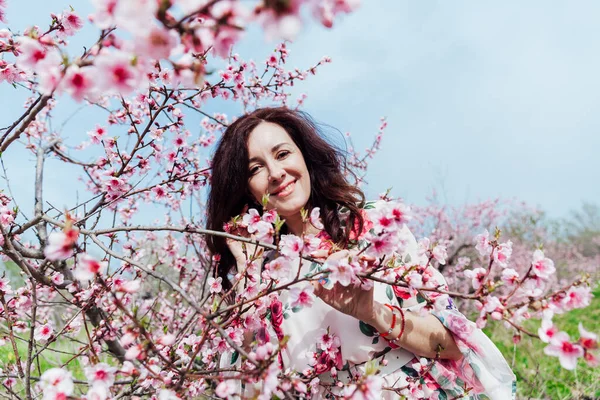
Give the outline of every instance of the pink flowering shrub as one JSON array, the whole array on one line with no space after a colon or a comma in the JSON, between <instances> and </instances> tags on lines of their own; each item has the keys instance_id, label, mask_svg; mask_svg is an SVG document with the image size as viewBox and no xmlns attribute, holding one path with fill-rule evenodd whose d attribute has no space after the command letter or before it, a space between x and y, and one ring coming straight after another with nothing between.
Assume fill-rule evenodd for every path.
<instances>
[{"instance_id":1,"label":"pink flowering shrub","mask_svg":"<svg viewBox=\"0 0 600 400\"><path fill-rule=\"evenodd\" d=\"M216 100L235 102L242 111L268 103L299 107L307 96L292 101L288 88L314 74L330 60L326 57L305 69L286 69L289 47L283 42L262 61L244 60L233 51L248 24L260 24L268 37L290 39L298 35L307 14L329 28L338 16L356 10L358 0L302 0L249 3L231 0L107 0L92 0L96 11L86 19L70 9L51 16L47 30L34 26L21 33L0 28L0 82L30 93L22 114L0 130L0 153L25 151L35 158L34 209L25 209L9 190L0 192L0 241L2 260L18 266L22 281L0 278L0 341L14 353L14 361L3 364L0 373L3 386L43 399L141 397L160 399L190 398L205 395L227 398L258 383L261 399L286 393L307 397L322 384L318 376L327 370L334 376L344 366L338 336L323 331L305 371L282 370L279 357L288 340L280 326L287 313L313 305L316 293L310 281L369 289L376 279L390 284L398 298L419 294L427 301L424 311L446 307L449 295L477 309L477 326L484 326L488 319L505 321L507 328L525 334L522 321L539 316L543 321L537 336L548 345L546 354L558 357L565 368L572 368L580 357L592 365L597 364L597 335L580 326L580 337L572 339L552 323L552 315L590 304L588 279L553 280L559 259L543 250L484 231L498 219L497 203L467 209L466 225L452 226L444 210L415 210L400 202L381 202L367 213L371 224L355 234L370 243L364 254L379 261L373 264L360 257L316 264L310 277L300 277L296 272L304 258L314 261L313 252L333 250L327 235L280 235L281 221L276 212L250 209L232 220L223 233L204 230L202 192L210 182L210 162L205 156L231 121L228 115L206 111ZM203 237L210 234L246 242L246 268L232 276L232 290L213 274L217 255L208 254ZM87 192L61 209L44 201L45 162L49 159L65 165L64 183L79 179ZM65 96L103 114L71 136L63 135L50 123ZM377 364L351 381L335 383L347 398L379 398L384 387ZM387 122L382 120L372 146L362 153L351 147L349 163L360 183L370 160L380 147ZM416 260L397 260L408 240L404 224L427 227L426 219L433 217L440 222L432 233L419 232L419 253ZM69 53L68 38L78 33L87 19L100 30L98 40L81 52ZM57 350L70 357L43 372L37 369L38 359ZM429 383L412 379L401 393L423 397L430 393ZM450 320L457 336L467 344L471 325ZM324 227L316 208L305 216L317 228ZM278 255L261 266L258 256L275 249ZM285 309L278 294L288 292L292 310ZM450 287L441 284L436 267L449 276ZM485 262L472 267L463 250ZM248 331L255 333L252 344L243 344ZM0 22L5 21L4 0L0 0ZM84 380L72 378L83 369ZM223 359L235 367L222 368ZM417 370L431 367L425 362Z\"/></svg>"}]
</instances>

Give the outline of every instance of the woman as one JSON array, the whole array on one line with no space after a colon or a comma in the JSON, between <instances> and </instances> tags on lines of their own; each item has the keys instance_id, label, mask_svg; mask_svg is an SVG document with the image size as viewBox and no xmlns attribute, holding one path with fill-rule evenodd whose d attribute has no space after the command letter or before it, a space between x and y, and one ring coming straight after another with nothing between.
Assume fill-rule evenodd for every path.
<instances>
[{"instance_id":1,"label":"woman","mask_svg":"<svg viewBox=\"0 0 600 400\"><path fill-rule=\"evenodd\" d=\"M502 356L485 335L462 316L450 302L444 311L417 312L423 305L416 296L394 296L387 284L376 282L365 287L350 285L314 285L314 292L318 297L310 307L291 307L288 290L279 296L286 318L272 325L278 339L289 334L289 339L281 354L282 365L308 377L315 376L320 384L313 387L313 397L341 394L333 384L337 381L348 382L352 377L363 373L369 361L376 360L383 382L383 398L399 398L400 394L419 398L449 398L453 397L507 399L514 398L514 377ZM241 117L228 127L214 155L212 170L212 186L208 203L208 229L219 230L233 217L250 208L261 210L266 195L266 210L275 209L285 222L281 231L299 236L313 235L334 246L323 246L312 255L326 261L326 265L336 265L350 258L365 264L374 264L375 258L362 253L370 222L361 207L364 203L363 192L346 181L344 157L318 134L317 127L306 114L284 108L263 108ZM231 287L231 275L246 270L248 255L258 254L255 250L246 248L239 242L212 236L207 239L210 251L220 255L217 271L227 289ZM419 260L416 241L405 226L398 232L405 244L401 259ZM314 210L319 208L322 224L303 217L301 210ZM259 258L259 263L269 271L269 260L276 256L271 253ZM314 267L304 261L297 276L306 276ZM420 382L416 392L407 393L407 382L412 379ZM252 281L261 282L261 272L255 270ZM424 358L439 360L430 364ZM272 307L271 318L276 318Z\"/></svg>"}]
</instances>

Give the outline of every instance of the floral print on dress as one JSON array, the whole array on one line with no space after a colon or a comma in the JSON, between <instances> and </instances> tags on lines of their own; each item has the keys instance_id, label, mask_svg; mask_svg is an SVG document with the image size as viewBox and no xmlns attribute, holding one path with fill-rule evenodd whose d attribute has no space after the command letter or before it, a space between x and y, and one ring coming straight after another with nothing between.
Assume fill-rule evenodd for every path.
<instances>
[{"instance_id":1,"label":"floral print on dress","mask_svg":"<svg viewBox=\"0 0 600 400\"><path fill-rule=\"evenodd\" d=\"M272 341L275 346L284 336L288 342L279 351L278 362L281 371L309 380L307 397L314 399L351 397L351 390L367 390L361 394L362 398L380 398L385 400L414 399L437 399L510 400L516 397L516 379L502 355L490 339L460 312L450 297L429 291L427 295L435 306L429 307L425 299L415 289L393 286L380 282L374 282L374 300L402 307L405 312L431 312L451 332L463 356L459 361L435 360L419 357L401 348L395 348L377 333L374 328L334 309L312 294L312 288L305 282L292 285L289 291L283 291L269 302L268 318L261 320L272 334L259 330L264 336L261 341ZM399 270L410 268L409 278L420 285L434 282L448 289L443 276L423 259L416 240L405 225L401 237L405 242L403 254L392 254ZM373 203L367 203L362 211L365 222L361 233L353 236L353 247L362 250L367 246L365 237L373 233L374 225L369 218L369 209L373 209ZM238 383L238 397L253 398L260 390L260 381L252 385ZM299 269L302 277L322 270L321 264L304 261ZM337 250L327 233L323 231L316 236L322 241L318 249ZM227 354L221 357L221 367L240 366L240 359ZM263 267L277 255L266 253ZM389 281L399 278L392 271L385 279ZM325 275L322 281L325 287L330 283Z\"/></svg>"},{"instance_id":2,"label":"floral print on dress","mask_svg":"<svg viewBox=\"0 0 600 400\"><path fill-rule=\"evenodd\" d=\"M503 356L492 341L457 309L451 298L447 297L447 305L443 307L436 307L430 310L452 334L463 356L459 361L446 360L429 361L431 365L424 371L417 369L426 358L414 358L400 368L404 379L418 380L420 384L411 392L398 392L408 398L430 398L449 399L454 398L473 399L508 400L516 398L516 378ZM407 311L417 311L425 305L427 301L415 291L408 288L385 285L375 285L376 292L382 286L390 303L401 306ZM416 268L419 273L419 278L424 282L428 279L434 279L443 284L441 289L447 291L448 287L441 273L430 266ZM362 250L367 244L363 239L373 225L368 219L368 213L362 213L366 228L358 237L355 247ZM400 257L407 266L420 260L414 249ZM358 332L371 337L372 333L362 322L358 322ZM374 203L366 203L365 209L371 208ZM321 234L324 239L328 239L324 230ZM401 398L394 395L385 398Z\"/></svg>"}]
</instances>

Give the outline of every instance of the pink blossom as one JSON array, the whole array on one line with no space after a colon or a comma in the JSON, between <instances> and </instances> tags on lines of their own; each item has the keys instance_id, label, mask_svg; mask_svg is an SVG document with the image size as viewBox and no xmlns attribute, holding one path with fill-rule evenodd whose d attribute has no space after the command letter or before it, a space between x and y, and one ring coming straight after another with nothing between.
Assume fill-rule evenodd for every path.
<instances>
[{"instance_id":1,"label":"pink blossom","mask_svg":"<svg viewBox=\"0 0 600 400\"><path fill-rule=\"evenodd\" d=\"M107 268L108 263L105 261L98 261L92 257L84 253L78 257L78 258L75 270L73 272L74 276L77 280L86 282L94 279L97 274L101 275L105 273Z\"/></svg>"},{"instance_id":2,"label":"pink blossom","mask_svg":"<svg viewBox=\"0 0 600 400\"><path fill-rule=\"evenodd\" d=\"M268 223L271 224L275 223L277 219L277 213L275 209L271 209L273 210L268 210L263 213L262 218L263 221Z\"/></svg>"},{"instance_id":3,"label":"pink blossom","mask_svg":"<svg viewBox=\"0 0 600 400\"><path fill-rule=\"evenodd\" d=\"M120 278L115 278L113 282L114 283L114 287L117 292L131 293L135 293L139 290L141 286L141 282L139 279L133 280L127 280Z\"/></svg>"},{"instance_id":4,"label":"pink blossom","mask_svg":"<svg viewBox=\"0 0 600 400\"><path fill-rule=\"evenodd\" d=\"M91 385L85 397L86 400L107 400L110 395L110 389L102 385Z\"/></svg>"},{"instance_id":5,"label":"pink blossom","mask_svg":"<svg viewBox=\"0 0 600 400\"><path fill-rule=\"evenodd\" d=\"M475 268L472 270L466 270L464 271L464 275L472 280L472 285L475 290L478 290L482 285L487 274L487 272L484 268L478 267L479 268Z\"/></svg>"},{"instance_id":6,"label":"pink blossom","mask_svg":"<svg viewBox=\"0 0 600 400\"><path fill-rule=\"evenodd\" d=\"M3 277L1 278L0 279L0 293L5 295L9 295L12 294L12 289L10 285L10 282L8 278Z\"/></svg>"},{"instance_id":7,"label":"pink blossom","mask_svg":"<svg viewBox=\"0 0 600 400\"><path fill-rule=\"evenodd\" d=\"M142 346L138 344L139 345L134 345L129 348L126 352L124 356L126 360L140 359L143 355L142 349L143 350Z\"/></svg>"},{"instance_id":8,"label":"pink blossom","mask_svg":"<svg viewBox=\"0 0 600 400\"><path fill-rule=\"evenodd\" d=\"M154 195L156 200L161 200L167 197L168 197L168 193L163 186L159 185L156 186L151 189L153 190L151 190Z\"/></svg>"},{"instance_id":9,"label":"pink blossom","mask_svg":"<svg viewBox=\"0 0 600 400\"><path fill-rule=\"evenodd\" d=\"M347 258L338 260L328 261L323 265L329 269L330 273L328 277L334 283L338 283L344 286L348 286L355 278L355 269L349 262Z\"/></svg>"},{"instance_id":10,"label":"pink blossom","mask_svg":"<svg viewBox=\"0 0 600 400\"><path fill-rule=\"evenodd\" d=\"M257 224L257 228L255 234L257 240L261 242L268 243L273 243L274 237L275 232L272 224L262 221Z\"/></svg>"},{"instance_id":11,"label":"pink blossom","mask_svg":"<svg viewBox=\"0 0 600 400\"><path fill-rule=\"evenodd\" d=\"M52 94L58 87L63 76L62 72L62 68L60 65L60 59L57 53L52 52L52 54L56 54L58 60L53 60L54 57L48 56L48 62L40 62L36 68L39 83L38 88L40 92L46 95Z\"/></svg>"},{"instance_id":12,"label":"pink blossom","mask_svg":"<svg viewBox=\"0 0 600 400\"><path fill-rule=\"evenodd\" d=\"M92 4L95 6L96 10L94 14L90 17L98 28L103 29L107 29L115 24L115 13L119 0L92 0Z\"/></svg>"},{"instance_id":13,"label":"pink blossom","mask_svg":"<svg viewBox=\"0 0 600 400\"><path fill-rule=\"evenodd\" d=\"M35 330L34 336L35 340L40 341L45 341L49 339L53 334L53 330L52 326L48 324L44 324L44 325L37 327Z\"/></svg>"},{"instance_id":14,"label":"pink blossom","mask_svg":"<svg viewBox=\"0 0 600 400\"><path fill-rule=\"evenodd\" d=\"M17 59L17 65L22 68L33 68L47 57L49 49L37 40L27 36L18 37L19 49L21 53Z\"/></svg>"},{"instance_id":15,"label":"pink blossom","mask_svg":"<svg viewBox=\"0 0 600 400\"><path fill-rule=\"evenodd\" d=\"M394 251L397 244L395 240L397 236L390 233L386 233L379 235L368 233L365 238L366 241L372 245L367 249L365 253L374 257L379 258L384 257L390 254Z\"/></svg>"},{"instance_id":16,"label":"pink blossom","mask_svg":"<svg viewBox=\"0 0 600 400\"><path fill-rule=\"evenodd\" d=\"M64 232L60 231L51 233L48 238L48 244L44 250L44 254L47 259L54 261L67 259L73 255L73 248L74 242L70 236Z\"/></svg>"},{"instance_id":17,"label":"pink blossom","mask_svg":"<svg viewBox=\"0 0 600 400\"><path fill-rule=\"evenodd\" d=\"M587 331L583 326L580 321L578 328L580 333L580 338L579 342L584 349L591 350L598 348L598 335L594 333Z\"/></svg>"},{"instance_id":18,"label":"pink blossom","mask_svg":"<svg viewBox=\"0 0 600 400\"><path fill-rule=\"evenodd\" d=\"M490 314L491 318L495 320L501 320L503 315L504 306L496 296L488 296L484 301L484 305L483 310L489 314Z\"/></svg>"},{"instance_id":19,"label":"pink blossom","mask_svg":"<svg viewBox=\"0 0 600 400\"><path fill-rule=\"evenodd\" d=\"M267 40L286 40L293 41L296 37L301 29L302 23L300 16L295 14L286 14L279 16L274 11L267 9L259 14L259 19L264 29Z\"/></svg>"},{"instance_id":20,"label":"pink blossom","mask_svg":"<svg viewBox=\"0 0 600 400\"><path fill-rule=\"evenodd\" d=\"M375 204L375 208L368 210L368 219L373 222L373 226L377 232L388 231L397 231L401 229L405 223L411 219L409 212L409 207L400 202L377 201Z\"/></svg>"},{"instance_id":21,"label":"pink blossom","mask_svg":"<svg viewBox=\"0 0 600 400\"><path fill-rule=\"evenodd\" d=\"M547 319L543 319L540 328L538 329L538 333L540 337L541 340L546 343L550 343L551 339L558 333L558 330L554 325L551 320Z\"/></svg>"},{"instance_id":22,"label":"pink blossom","mask_svg":"<svg viewBox=\"0 0 600 400\"><path fill-rule=\"evenodd\" d=\"M357 385L352 384L348 386L346 391L347 395L343 398L354 400L378 400L382 398L382 393L384 382L385 384L383 377L379 375L366 375L363 380L361 384Z\"/></svg>"},{"instance_id":23,"label":"pink blossom","mask_svg":"<svg viewBox=\"0 0 600 400\"><path fill-rule=\"evenodd\" d=\"M545 257L543 251L538 249L533 253L532 270L533 274L543 279L549 279L551 275L555 273L556 269L555 269L553 261L550 259Z\"/></svg>"},{"instance_id":24,"label":"pink blossom","mask_svg":"<svg viewBox=\"0 0 600 400\"><path fill-rule=\"evenodd\" d=\"M13 83L25 80L28 74L18 68L13 64L9 63L4 60L0 60L0 82L5 81L12 84Z\"/></svg>"},{"instance_id":25,"label":"pink blossom","mask_svg":"<svg viewBox=\"0 0 600 400\"><path fill-rule=\"evenodd\" d=\"M316 229L323 230L324 226L321 220L320 215L320 208L318 207L314 207L316 208L313 208L310 214L310 219L309 217L310 222Z\"/></svg>"},{"instance_id":26,"label":"pink blossom","mask_svg":"<svg viewBox=\"0 0 600 400\"><path fill-rule=\"evenodd\" d=\"M106 137L107 133L107 129L99 125L96 125L96 127L93 131L88 131L87 133L90 138L92 143L99 144L100 144L102 140Z\"/></svg>"},{"instance_id":27,"label":"pink blossom","mask_svg":"<svg viewBox=\"0 0 600 400\"><path fill-rule=\"evenodd\" d=\"M222 277L219 277L215 279L214 277L210 277L209 279L208 277L207 284L209 285L209 289L211 293L220 293L222 290Z\"/></svg>"},{"instance_id":28,"label":"pink blossom","mask_svg":"<svg viewBox=\"0 0 600 400\"><path fill-rule=\"evenodd\" d=\"M174 344L176 339L176 336L172 334L166 334L157 339L157 344L159 344L165 346L170 346Z\"/></svg>"},{"instance_id":29,"label":"pink blossom","mask_svg":"<svg viewBox=\"0 0 600 400\"><path fill-rule=\"evenodd\" d=\"M69 66L61 83L61 87L77 101L81 101L85 97L92 95L95 88L93 75L95 70L91 67L81 68L75 64Z\"/></svg>"},{"instance_id":30,"label":"pink blossom","mask_svg":"<svg viewBox=\"0 0 600 400\"><path fill-rule=\"evenodd\" d=\"M569 370L575 369L578 358L584 356L584 351L582 347L576 344L571 343L568 334L564 332L557 332L550 340L550 344L544 348L544 353L551 356L555 356L559 358L559 361L562 367Z\"/></svg>"},{"instance_id":31,"label":"pink blossom","mask_svg":"<svg viewBox=\"0 0 600 400\"><path fill-rule=\"evenodd\" d=\"M158 7L158 2L155 0L119 0L112 11L114 16L115 24L119 27L124 29L134 34L136 34L147 29L148 21L154 21Z\"/></svg>"},{"instance_id":32,"label":"pink blossom","mask_svg":"<svg viewBox=\"0 0 600 400\"><path fill-rule=\"evenodd\" d=\"M12 210L6 206L2 206L1 208L0 206L0 224L4 225L5 227L12 224L13 223L15 218L15 214L13 210Z\"/></svg>"},{"instance_id":33,"label":"pink blossom","mask_svg":"<svg viewBox=\"0 0 600 400\"><path fill-rule=\"evenodd\" d=\"M144 36L136 36L135 43L135 50L138 55L159 60L164 58L168 58L172 51L176 48L179 43L179 37L175 31L156 24L152 24L150 28L141 32Z\"/></svg>"},{"instance_id":34,"label":"pink blossom","mask_svg":"<svg viewBox=\"0 0 600 400\"><path fill-rule=\"evenodd\" d=\"M275 280L286 279L290 278L292 270L292 260L282 257L278 257L266 265L265 268L269 273L270 277Z\"/></svg>"},{"instance_id":35,"label":"pink blossom","mask_svg":"<svg viewBox=\"0 0 600 400\"><path fill-rule=\"evenodd\" d=\"M83 27L83 22L81 18L74 12L70 10L66 10L60 15L59 19L61 24L62 24L62 28L61 32L67 36L71 36L75 34L79 30Z\"/></svg>"},{"instance_id":36,"label":"pink blossom","mask_svg":"<svg viewBox=\"0 0 600 400\"><path fill-rule=\"evenodd\" d=\"M178 400L181 398L174 391L167 389L161 389L158 394L158 400Z\"/></svg>"},{"instance_id":37,"label":"pink blossom","mask_svg":"<svg viewBox=\"0 0 600 400\"><path fill-rule=\"evenodd\" d=\"M442 265L446 264L447 252L446 247L443 245L438 244L433 248L432 253L433 257Z\"/></svg>"},{"instance_id":38,"label":"pink blossom","mask_svg":"<svg viewBox=\"0 0 600 400\"><path fill-rule=\"evenodd\" d=\"M582 308L587 307L590 303L593 296L590 286L571 286L568 290L564 298L562 299L561 304L565 311L567 311L578 308Z\"/></svg>"},{"instance_id":39,"label":"pink blossom","mask_svg":"<svg viewBox=\"0 0 600 400\"><path fill-rule=\"evenodd\" d=\"M56 272L58 273L53 274L51 277L52 282L57 285L61 285L64 281L64 277L63 274Z\"/></svg>"},{"instance_id":40,"label":"pink blossom","mask_svg":"<svg viewBox=\"0 0 600 400\"><path fill-rule=\"evenodd\" d=\"M123 95L127 95L141 86L142 76L134 64L134 59L132 55L121 51L114 51L110 53L106 52L100 54L97 58L95 62L97 69L98 86L104 93L117 93Z\"/></svg>"},{"instance_id":41,"label":"pink blossom","mask_svg":"<svg viewBox=\"0 0 600 400\"><path fill-rule=\"evenodd\" d=\"M596 355L595 355L590 351L585 351L584 356L584 358L589 367L596 367L600 365L600 359L598 359Z\"/></svg>"},{"instance_id":42,"label":"pink blossom","mask_svg":"<svg viewBox=\"0 0 600 400\"><path fill-rule=\"evenodd\" d=\"M286 257L291 258L297 257L303 249L304 244L301 238L291 234L286 235L281 235L280 242L279 241L280 248L279 250L282 255Z\"/></svg>"},{"instance_id":43,"label":"pink blossom","mask_svg":"<svg viewBox=\"0 0 600 400\"><path fill-rule=\"evenodd\" d=\"M88 381L92 386L103 386L106 388L110 388L114 384L115 376L117 370L116 368L104 363L98 363L96 365L84 368L85 374Z\"/></svg>"},{"instance_id":44,"label":"pink blossom","mask_svg":"<svg viewBox=\"0 0 600 400\"><path fill-rule=\"evenodd\" d=\"M475 238L476 246L475 246L477 250L481 256L487 256L491 253L492 249L492 247L490 243L489 242L489 234L488 230L485 230L483 234L477 235Z\"/></svg>"},{"instance_id":45,"label":"pink blossom","mask_svg":"<svg viewBox=\"0 0 600 400\"><path fill-rule=\"evenodd\" d=\"M505 268L508 266L508 262L512 254L512 243L510 240L505 243L500 244L495 250L494 255L494 259L497 264L503 268Z\"/></svg>"},{"instance_id":46,"label":"pink blossom","mask_svg":"<svg viewBox=\"0 0 600 400\"><path fill-rule=\"evenodd\" d=\"M311 307L315 298L314 293L314 289L312 285L308 285L301 288L297 286L293 286L290 290L289 295L290 306L294 308L297 307Z\"/></svg>"},{"instance_id":47,"label":"pink blossom","mask_svg":"<svg viewBox=\"0 0 600 400\"><path fill-rule=\"evenodd\" d=\"M423 285L422 275L418 272L413 270L414 271L412 271L406 275L405 280L407 284L408 284L410 288L415 288L417 289L422 287Z\"/></svg>"},{"instance_id":48,"label":"pink blossom","mask_svg":"<svg viewBox=\"0 0 600 400\"><path fill-rule=\"evenodd\" d=\"M409 206L401 202L389 202L389 209L390 213L394 220L398 225L402 225L408 223L412 218L411 210Z\"/></svg>"},{"instance_id":49,"label":"pink blossom","mask_svg":"<svg viewBox=\"0 0 600 400\"><path fill-rule=\"evenodd\" d=\"M225 380L221 382L217 386L215 390L215 394L220 397L223 398L229 398L235 394L236 392L236 388L237 386L235 381L230 379L229 380Z\"/></svg>"},{"instance_id":50,"label":"pink blossom","mask_svg":"<svg viewBox=\"0 0 600 400\"><path fill-rule=\"evenodd\" d=\"M40 378L40 385L44 394L44 398L60 398L61 395L64 398L73 394L74 386L72 378L72 374L68 371L61 368L52 368L44 372Z\"/></svg>"},{"instance_id":51,"label":"pink blossom","mask_svg":"<svg viewBox=\"0 0 600 400\"><path fill-rule=\"evenodd\" d=\"M317 250L320 246L322 242L321 238L317 236L312 234L309 234L304 236L304 252L308 254L309 254Z\"/></svg>"},{"instance_id":52,"label":"pink blossom","mask_svg":"<svg viewBox=\"0 0 600 400\"><path fill-rule=\"evenodd\" d=\"M517 271L511 268L507 268L502 271L501 279L504 282L511 287L519 282L519 275Z\"/></svg>"},{"instance_id":53,"label":"pink blossom","mask_svg":"<svg viewBox=\"0 0 600 400\"><path fill-rule=\"evenodd\" d=\"M253 233L257 231L259 227L259 223L263 221L259 213L256 209L252 208L253 209L249 209L247 213L242 216L242 221L247 227L248 233Z\"/></svg>"}]
</instances>

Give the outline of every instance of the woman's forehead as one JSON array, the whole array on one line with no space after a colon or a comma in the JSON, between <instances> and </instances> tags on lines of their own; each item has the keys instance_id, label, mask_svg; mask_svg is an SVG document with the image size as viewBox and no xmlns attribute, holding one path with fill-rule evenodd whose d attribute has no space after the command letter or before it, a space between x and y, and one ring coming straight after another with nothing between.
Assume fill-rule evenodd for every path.
<instances>
[{"instance_id":1,"label":"woman's forehead","mask_svg":"<svg viewBox=\"0 0 600 400\"><path fill-rule=\"evenodd\" d=\"M279 147L284 144L294 144L293 140L283 127L274 123L266 122L261 122L249 135L247 144L249 156L252 157L253 153L267 152L276 151L278 146Z\"/></svg>"}]
</instances>

